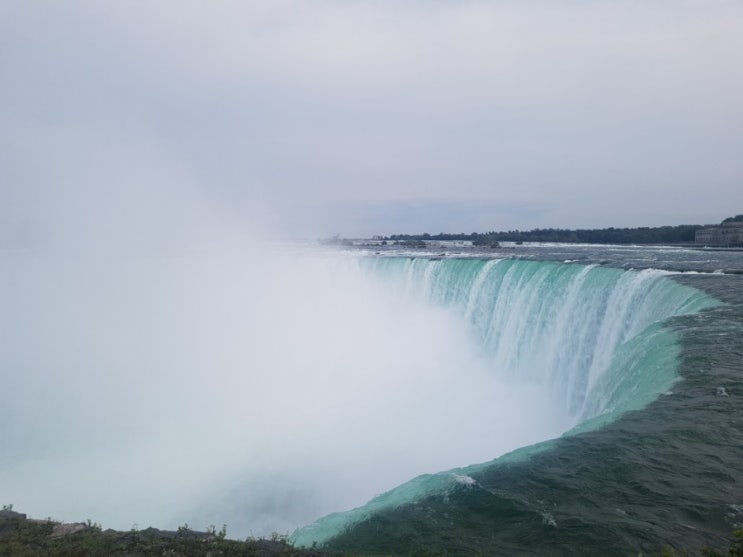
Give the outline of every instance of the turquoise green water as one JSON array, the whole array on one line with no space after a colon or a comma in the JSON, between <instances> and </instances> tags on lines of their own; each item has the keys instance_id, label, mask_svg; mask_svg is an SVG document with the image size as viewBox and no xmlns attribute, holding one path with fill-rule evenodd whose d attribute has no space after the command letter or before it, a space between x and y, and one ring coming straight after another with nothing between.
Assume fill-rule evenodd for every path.
<instances>
[{"instance_id":1,"label":"turquoise green water","mask_svg":"<svg viewBox=\"0 0 743 557\"><path fill-rule=\"evenodd\" d=\"M720 305L718 301L698 290L672 281L665 272L653 270L634 271L600 266L523 260L436 259L421 257L373 257L361 259L360 266L402 298L418 300L455 311L476 336L493 374L517 381L531 381L547 387L574 424L568 436L602 427L628 411L642 409L678 382L679 333L668 325L670 319ZM514 464L553 447L550 441L522 449L493 462L419 477L378 497L361 508L328 516L294 533L291 539L297 545L323 544L352 527L385 510L398 508L437 494L447 494L477 484L473 477L489 467Z\"/></svg>"}]
</instances>

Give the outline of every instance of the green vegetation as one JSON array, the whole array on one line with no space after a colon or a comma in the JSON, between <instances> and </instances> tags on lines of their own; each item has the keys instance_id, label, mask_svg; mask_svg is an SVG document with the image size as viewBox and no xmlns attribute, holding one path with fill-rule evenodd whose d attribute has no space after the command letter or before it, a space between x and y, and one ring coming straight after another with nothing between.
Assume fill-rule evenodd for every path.
<instances>
[{"instance_id":1,"label":"green vegetation","mask_svg":"<svg viewBox=\"0 0 743 557\"><path fill-rule=\"evenodd\" d=\"M180 527L174 532L149 528L142 530L135 528L127 532L102 530L101 526L89 520L85 523L64 524L50 520L34 520L12 510L12 505L4 505L0 514L0 556L25 557L57 556L64 557L102 557L106 556L139 557L163 556L176 557L322 557L340 556L352 557L352 554L312 550L298 550L287 544L284 536L275 533L268 539L249 539L242 541L226 539L226 525L219 530L211 525L205 533L192 530L187 524ZM743 557L743 530L738 530L733 533L728 550L704 548L699 552L691 552L666 546L659 553L641 554L637 557ZM433 557L442 554L421 549L411 549L396 554Z\"/></svg>"},{"instance_id":2,"label":"green vegetation","mask_svg":"<svg viewBox=\"0 0 743 557\"><path fill-rule=\"evenodd\" d=\"M25 557L55 556L68 557L92 557L115 556L138 557L160 556L179 557L219 557L300 557L320 554L313 552L298 550L288 545L283 537L277 534L268 539L251 539L240 541L227 539L225 525L219 531L213 525L205 532L196 532L184 524L175 532L148 528L144 530L133 529L127 532L104 530L98 524L91 522L72 524L62 524L48 519L43 521L28 519L24 514L13 512L12 505L5 505L0 513L0 556Z\"/></svg>"},{"instance_id":3,"label":"green vegetation","mask_svg":"<svg viewBox=\"0 0 743 557\"><path fill-rule=\"evenodd\" d=\"M737 222L743 222L743 214L739 215L735 215L737 216L727 218L722 221L723 225L724 223Z\"/></svg>"},{"instance_id":4,"label":"green vegetation","mask_svg":"<svg viewBox=\"0 0 743 557\"><path fill-rule=\"evenodd\" d=\"M441 241L471 241L475 245L497 247L498 242L549 242L605 244L681 244L694 242L696 231L711 225L688 224L690 225L626 228L578 229L543 228L526 231L515 230L503 231L493 231L482 233L441 233L433 235L428 233L408 235L399 234L378 238L388 241L392 241L397 244L408 245L426 240ZM724 219L721 223L743 222L743 214Z\"/></svg>"},{"instance_id":5,"label":"green vegetation","mask_svg":"<svg viewBox=\"0 0 743 557\"><path fill-rule=\"evenodd\" d=\"M517 242L552 242L575 243L612 244L669 244L690 243L694 242L695 232L704 227L700 225L681 225L677 226L626 228L580 229L574 230L549 228L526 231L512 230L504 232L467 233L451 234L443 233L432 235L427 233L418 235L394 235L383 238L388 241L409 242L428 240L441 241L449 240L470 241L475 245L492 245L502 241Z\"/></svg>"}]
</instances>

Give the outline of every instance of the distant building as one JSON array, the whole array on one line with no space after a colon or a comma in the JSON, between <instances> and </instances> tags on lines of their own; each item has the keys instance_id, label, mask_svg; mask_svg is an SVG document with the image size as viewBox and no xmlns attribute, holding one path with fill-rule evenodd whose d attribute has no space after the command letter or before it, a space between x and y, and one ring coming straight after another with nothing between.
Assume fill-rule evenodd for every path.
<instances>
[{"instance_id":1,"label":"distant building","mask_svg":"<svg viewBox=\"0 0 743 557\"><path fill-rule=\"evenodd\" d=\"M696 231L695 236L695 244L722 246L743 246L743 222L723 222L720 226L704 228Z\"/></svg>"}]
</instances>

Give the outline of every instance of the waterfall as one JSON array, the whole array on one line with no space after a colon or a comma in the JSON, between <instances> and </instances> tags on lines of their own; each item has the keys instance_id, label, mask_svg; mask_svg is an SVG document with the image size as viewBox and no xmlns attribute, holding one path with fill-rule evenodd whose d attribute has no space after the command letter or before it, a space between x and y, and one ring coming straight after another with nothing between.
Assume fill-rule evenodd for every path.
<instances>
[{"instance_id":1,"label":"waterfall","mask_svg":"<svg viewBox=\"0 0 743 557\"><path fill-rule=\"evenodd\" d=\"M508 382L531 383L546 387L554 402L564 409L573 426L570 434L602 425L629 410L642 408L671 387L678 378L676 371L679 352L678 337L668 320L718 304L715 300L697 290L679 284L668 278L669 273L656 270L633 271L600 266L537 261L511 260L446 259L419 257L380 257L359 259L359 266L403 302L415 301L450 311L460 318L477 341L490 373ZM433 493L444 492L486 464L420 476L370 501L367 505L347 512L330 515L294 533L291 540L297 545L323 544L343 530L385 508L404 504ZM533 451L544 450L544 446L522 448L501 459L527 458ZM493 393L493 403L499 403L497 393Z\"/></svg>"},{"instance_id":2,"label":"waterfall","mask_svg":"<svg viewBox=\"0 0 743 557\"><path fill-rule=\"evenodd\" d=\"M541 261L403 258L368 258L359 262L364 269L376 276L403 297L415 297L426 303L449 308L461 315L477 338L494 374L547 385L555 398L578 423L602 414L635 406L630 396L640 396L646 403L660 393L647 391L653 386L670 386L676 376L674 362L676 352L673 331L660 326L670 317L692 313L710 305L711 299L702 293L669 280L666 272L656 270L630 271L593 265L565 264ZM628 384L627 375L633 376L636 383Z\"/></svg>"}]
</instances>

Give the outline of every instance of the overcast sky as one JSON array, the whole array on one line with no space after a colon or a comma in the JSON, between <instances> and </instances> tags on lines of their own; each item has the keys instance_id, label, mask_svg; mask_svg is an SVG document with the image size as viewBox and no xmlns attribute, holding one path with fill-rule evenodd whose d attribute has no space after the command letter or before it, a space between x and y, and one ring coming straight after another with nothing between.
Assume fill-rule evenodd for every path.
<instances>
[{"instance_id":1,"label":"overcast sky","mask_svg":"<svg viewBox=\"0 0 743 557\"><path fill-rule=\"evenodd\" d=\"M743 3L739 0L506 0L346 1L334 0L50 2L0 0L0 232L11 245L42 235L93 235L102 230L160 230L161 225L187 229L196 221L231 220L290 236L391 234L397 232L468 232L519 228L633 226L715 222L743 211Z\"/></svg>"}]
</instances>

